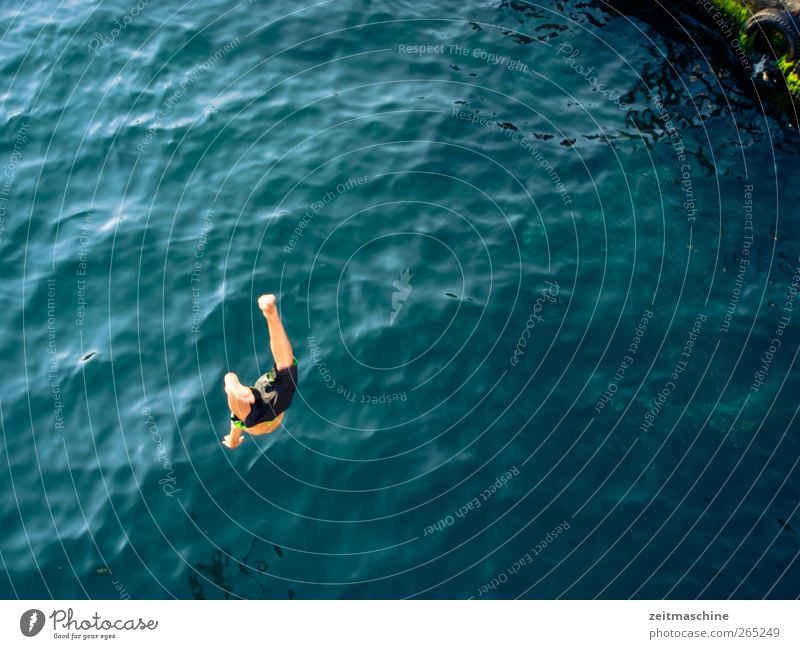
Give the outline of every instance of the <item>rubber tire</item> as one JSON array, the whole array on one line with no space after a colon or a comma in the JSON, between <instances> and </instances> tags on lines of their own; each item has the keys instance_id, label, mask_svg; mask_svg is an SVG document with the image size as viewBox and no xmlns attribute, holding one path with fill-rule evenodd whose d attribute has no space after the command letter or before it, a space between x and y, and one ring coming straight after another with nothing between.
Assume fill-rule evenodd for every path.
<instances>
[{"instance_id":1,"label":"rubber tire","mask_svg":"<svg viewBox=\"0 0 800 649\"><path fill-rule=\"evenodd\" d=\"M758 33L765 34L776 31L782 35L787 48L787 60L794 61L800 51L800 23L787 11L776 9L764 9L751 17L745 24L744 31L748 36Z\"/></svg>"}]
</instances>

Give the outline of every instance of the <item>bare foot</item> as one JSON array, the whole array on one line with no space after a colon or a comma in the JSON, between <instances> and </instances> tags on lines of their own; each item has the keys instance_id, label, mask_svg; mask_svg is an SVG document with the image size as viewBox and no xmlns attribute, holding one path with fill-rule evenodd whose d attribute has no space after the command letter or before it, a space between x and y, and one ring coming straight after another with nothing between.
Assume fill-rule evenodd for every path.
<instances>
[{"instance_id":1,"label":"bare foot","mask_svg":"<svg viewBox=\"0 0 800 649\"><path fill-rule=\"evenodd\" d=\"M231 377L226 377L225 384L225 389L226 393L236 400L242 403L251 404L255 403L255 398L250 388L241 384L238 380Z\"/></svg>"},{"instance_id":2,"label":"bare foot","mask_svg":"<svg viewBox=\"0 0 800 649\"><path fill-rule=\"evenodd\" d=\"M274 314L277 310L276 303L276 298L274 294L266 294L258 297L258 306L259 308L265 316Z\"/></svg>"},{"instance_id":3,"label":"bare foot","mask_svg":"<svg viewBox=\"0 0 800 649\"><path fill-rule=\"evenodd\" d=\"M251 405L255 403L255 397L252 392L249 388L240 384L239 386L233 388L231 395L233 398L243 403Z\"/></svg>"}]
</instances>

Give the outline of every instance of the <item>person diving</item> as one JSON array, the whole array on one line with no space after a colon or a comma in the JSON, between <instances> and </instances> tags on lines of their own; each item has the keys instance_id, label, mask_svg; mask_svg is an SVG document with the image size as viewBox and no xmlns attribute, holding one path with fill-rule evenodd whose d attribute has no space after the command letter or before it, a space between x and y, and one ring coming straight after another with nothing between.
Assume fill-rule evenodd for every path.
<instances>
[{"instance_id":1,"label":"person diving","mask_svg":"<svg viewBox=\"0 0 800 649\"><path fill-rule=\"evenodd\" d=\"M258 297L258 306L265 318L267 323L271 353L274 361L272 369L258 378L253 387L242 384L235 373L229 371L224 378L224 387L231 413L231 432L223 438L223 444L230 449L237 448L243 441L243 431L253 436L271 433L280 426L286 410L290 405L297 386L297 362L293 355L292 348L278 313L275 295L266 294Z\"/></svg>"}]
</instances>

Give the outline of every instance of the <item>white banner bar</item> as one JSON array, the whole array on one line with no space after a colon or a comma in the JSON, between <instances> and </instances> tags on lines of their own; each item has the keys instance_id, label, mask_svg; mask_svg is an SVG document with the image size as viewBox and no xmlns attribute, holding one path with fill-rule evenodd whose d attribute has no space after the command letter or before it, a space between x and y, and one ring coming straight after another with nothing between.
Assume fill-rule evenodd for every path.
<instances>
[{"instance_id":1,"label":"white banner bar","mask_svg":"<svg viewBox=\"0 0 800 649\"><path fill-rule=\"evenodd\" d=\"M800 601L635 601L631 602L539 601L328 601L94 601L0 601L0 647L98 646L127 647L182 647L189 641L207 647L258 646L386 649L416 647L457 647L461 649L516 646L564 646L629 648L687 646L800 648Z\"/></svg>"}]
</instances>

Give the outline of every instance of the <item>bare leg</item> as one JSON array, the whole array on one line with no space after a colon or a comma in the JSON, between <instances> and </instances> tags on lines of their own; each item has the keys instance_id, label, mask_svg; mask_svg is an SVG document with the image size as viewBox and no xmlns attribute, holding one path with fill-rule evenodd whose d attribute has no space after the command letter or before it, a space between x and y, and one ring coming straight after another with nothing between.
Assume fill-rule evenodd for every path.
<instances>
[{"instance_id":1,"label":"bare leg","mask_svg":"<svg viewBox=\"0 0 800 649\"><path fill-rule=\"evenodd\" d=\"M275 295L270 294L260 296L258 304L267 322L270 341L271 352L277 369L280 370L286 369L292 366L294 358L290 342L283 326L277 310Z\"/></svg>"}]
</instances>

